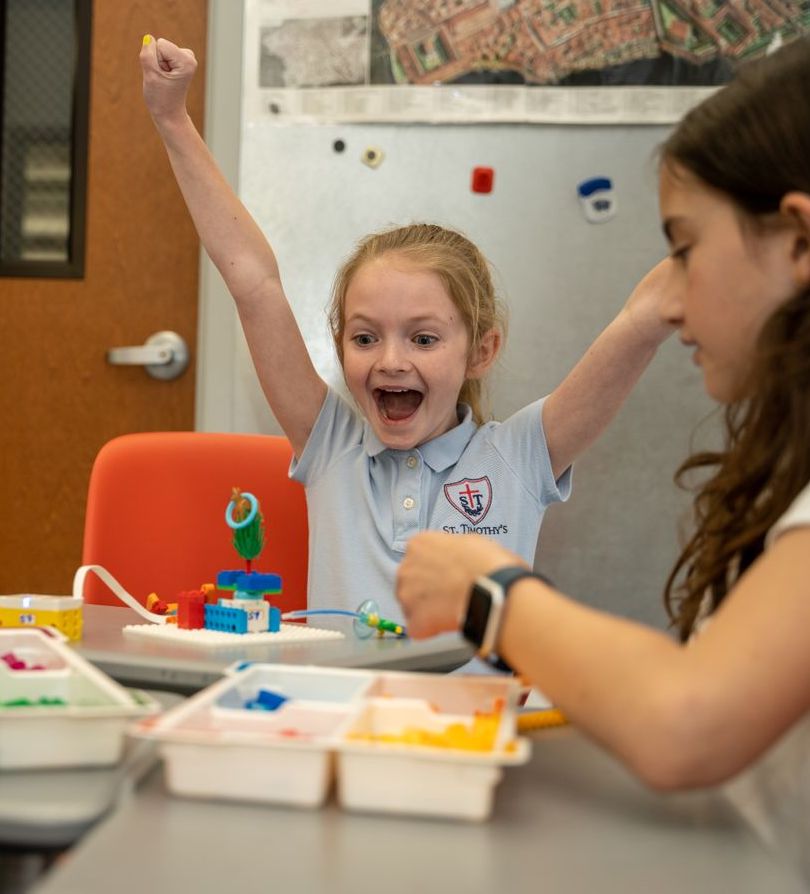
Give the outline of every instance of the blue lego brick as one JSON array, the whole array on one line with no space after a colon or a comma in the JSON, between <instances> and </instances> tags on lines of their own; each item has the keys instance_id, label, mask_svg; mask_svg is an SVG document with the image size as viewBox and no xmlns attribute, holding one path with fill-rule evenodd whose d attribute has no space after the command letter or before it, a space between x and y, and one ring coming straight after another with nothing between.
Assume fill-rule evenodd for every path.
<instances>
[{"instance_id":1,"label":"blue lego brick","mask_svg":"<svg viewBox=\"0 0 810 894\"><path fill-rule=\"evenodd\" d=\"M240 569L235 570L223 570L218 572L216 581L218 589L236 589L236 578L245 572Z\"/></svg>"},{"instance_id":2,"label":"blue lego brick","mask_svg":"<svg viewBox=\"0 0 810 894\"><path fill-rule=\"evenodd\" d=\"M253 572L248 573L240 570L231 570L229 571L220 571L217 576L217 587L221 589L232 589L248 594L260 594L264 593L275 594L281 593L282 587L281 575L269 573Z\"/></svg>"},{"instance_id":3,"label":"blue lego brick","mask_svg":"<svg viewBox=\"0 0 810 894\"><path fill-rule=\"evenodd\" d=\"M245 709L252 710L275 711L289 699L287 697L270 690L262 689L258 691L257 696L253 699L245 702Z\"/></svg>"},{"instance_id":4,"label":"blue lego brick","mask_svg":"<svg viewBox=\"0 0 810 894\"><path fill-rule=\"evenodd\" d=\"M243 591L250 592L271 593L275 594L281 592L281 578L278 574L255 572L248 573L244 572L238 577L236 582L238 590Z\"/></svg>"},{"instance_id":5,"label":"blue lego brick","mask_svg":"<svg viewBox=\"0 0 810 894\"><path fill-rule=\"evenodd\" d=\"M269 626L268 628L270 632L279 632L281 624L281 611L278 607L271 606L269 610Z\"/></svg>"},{"instance_id":6,"label":"blue lego brick","mask_svg":"<svg viewBox=\"0 0 810 894\"><path fill-rule=\"evenodd\" d=\"M205 629L242 634L247 633L248 627L248 619L247 614L242 608L235 608L218 605L205 605Z\"/></svg>"}]
</instances>

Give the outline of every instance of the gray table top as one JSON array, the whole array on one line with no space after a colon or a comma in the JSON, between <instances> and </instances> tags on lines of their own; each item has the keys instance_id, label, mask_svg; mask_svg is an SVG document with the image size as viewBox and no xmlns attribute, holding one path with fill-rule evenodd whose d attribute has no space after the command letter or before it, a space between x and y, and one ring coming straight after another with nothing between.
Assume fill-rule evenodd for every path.
<instances>
[{"instance_id":1,"label":"gray table top","mask_svg":"<svg viewBox=\"0 0 810 894\"><path fill-rule=\"evenodd\" d=\"M408 894L415 892L552 892L600 894L714 892L720 887L738 894L797 894L805 889L790 868L775 863L717 793L660 796L645 789L618 763L572 729L533 733L534 753L529 765L508 769L497 791L493 818L482 824L348 813L331 803L318 811L177 798L166 794L159 767L145 777L136 794L87 836L64 862L47 876L36 894L77 894L114 889L119 894L236 890L243 894L282 891Z\"/></svg>"},{"instance_id":2,"label":"gray table top","mask_svg":"<svg viewBox=\"0 0 810 894\"><path fill-rule=\"evenodd\" d=\"M63 848L72 845L109 812L128 791L141 774L156 762L157 754L152 743L134 743L121 762L111 767L98 767L25 771L3 771L0 775L0 846L26 849Z\"/></svg>"},{"instance_id":3,"label":"gray table top","mask_svg":"<svg viewBox=\"0 0 810 894\"><path fill-rule=\"evenodd\" d=\"M243 645L236 640L233 647L212 649L201 646L169 643L121 633L124 625L144 623L136 613L125 607L86 605L84 609L84 636L76 646L78 652L115 679L126 685L169 690L189 694L218 680L225 668L237 661L246 660L280 663L305 664L443 672L452 670L466 662L472 656L472 648L457 634L449 634L420 642L391 637L359 639L353 635L350 622L338 627L346 633L345 639L295 643Z\"/></svg>"},{"instance_id":4,"label":"gray table top","mask_svg":"<svg viewBox=\"0 0 810 894\"><path fill-rule=\"evenodd\" d=\"M127 795L145 772L155 765L158 759L155 743L127 739L122 758L116 765L106 767L60 768L0 772L0 846L33 849L63 848L73 844L94 825L112 810L119 800ZM150 692L165 710L183 700L180 695L166 692Z\"/></svg>"}]
</instances>

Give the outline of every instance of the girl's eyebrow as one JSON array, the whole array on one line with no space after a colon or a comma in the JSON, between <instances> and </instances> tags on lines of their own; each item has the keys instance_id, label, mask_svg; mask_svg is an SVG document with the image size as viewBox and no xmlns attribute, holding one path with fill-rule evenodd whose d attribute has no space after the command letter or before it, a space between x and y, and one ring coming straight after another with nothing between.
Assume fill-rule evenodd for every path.
<instances>
[{"instance_id":1,"label":"girl's eyebrow","mask_svg":"<svg viewBox=\"0 0 810 894\"><path fill-rule=\"evenodd\" d=\"M407 319L408 324L417 326L429 324L446 324L450 322L439 316L430 314L426 314ZM361 313L354 313L346 319L346 324L352 323L354 324L358 323L372 325L377 324L376 320Z\"/></svg>"},{"instance_id":2,"label":"girl's eyebrow","mask_svg":"<svg viewBox=\"0 0 810 894\"><path fill-rule=\"evenodd\" d=\"M355 313L346 318L346 323L357 323L355 322L372 324L374 321L369 317L363 314Z\"/></svg>"},{"instance_id":3,"label":"girl's eyebrow","mask_svg":"<svg viewBox=\"0 0 810 894\"><path fill-rule=\"evenodd\" d=\"M426 314L421 316L415 317L409 320L410 323L416 325L423 325L432 323L445 324L449 321L437 315Z\"/></svg>"}]
</instances>

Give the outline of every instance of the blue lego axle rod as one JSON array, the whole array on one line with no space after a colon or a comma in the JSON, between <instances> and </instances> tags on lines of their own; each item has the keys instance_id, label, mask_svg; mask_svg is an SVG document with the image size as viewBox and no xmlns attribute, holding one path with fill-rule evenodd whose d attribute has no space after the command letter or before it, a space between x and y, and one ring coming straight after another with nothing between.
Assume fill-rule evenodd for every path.
<instances>
[{"instance_id":1,"label":"blue lego axle rod","mask_svg":"<svg viewBox=\"0 0 810 894\"><path fill-rule=\"evenodd\" d=\"M282 614L282 620L288 620L316 615L330 615L353 617L355 634L361 638L366 638L371 635L376 628L380 633L389 632L401 637L408 636L404 626L396 622L380 617L377 604L372 600L367 600L360 605L357 611L341 609L312 609L291 611Z\"/></svg>"}]
</instances>

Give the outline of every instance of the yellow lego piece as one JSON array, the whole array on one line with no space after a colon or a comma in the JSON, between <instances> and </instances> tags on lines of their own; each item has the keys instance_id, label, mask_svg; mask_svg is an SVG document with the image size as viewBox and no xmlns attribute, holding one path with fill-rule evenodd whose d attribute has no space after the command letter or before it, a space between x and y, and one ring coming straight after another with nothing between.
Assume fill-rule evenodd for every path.
<instances>
[{"instance_id":1,"label":"yellow lego piece","mask_svg":"<svg viewBox=\"0 0 810 894\"><path fill-rule=\"evenodd\" d=\"M21 594L10 596L0 596L0 627L50 626L59 630L70 640L77 640L81 638L83 621L82 609L83 601L74 597Z\"/></svg>"}]
</instances>

